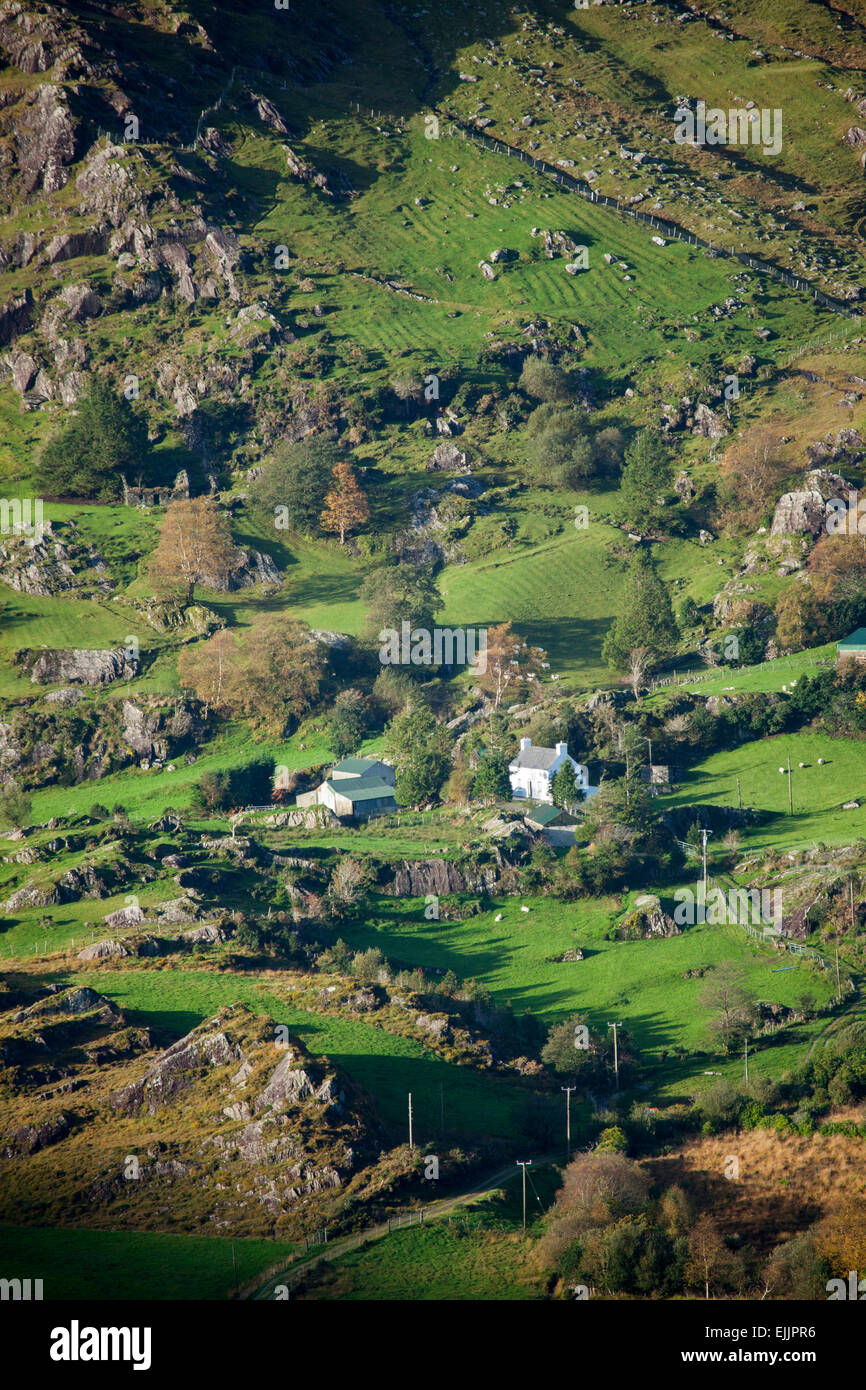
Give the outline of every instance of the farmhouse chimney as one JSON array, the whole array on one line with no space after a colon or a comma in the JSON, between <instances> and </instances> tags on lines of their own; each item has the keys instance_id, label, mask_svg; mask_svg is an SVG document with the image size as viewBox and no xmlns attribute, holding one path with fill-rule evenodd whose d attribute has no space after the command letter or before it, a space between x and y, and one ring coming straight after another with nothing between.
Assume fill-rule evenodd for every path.
<instances>
[{"instance_id":1,"label":"farmhouse chimney","mask_svg":"<svg viewBox=\"0 0 866 1390\"><path fill-rule=\"evenodd\" d=\"M531 746L531 739L527 737L523 737L520 741L520 750L522 751L527 748Z\"/></svg>"}]
</instances>

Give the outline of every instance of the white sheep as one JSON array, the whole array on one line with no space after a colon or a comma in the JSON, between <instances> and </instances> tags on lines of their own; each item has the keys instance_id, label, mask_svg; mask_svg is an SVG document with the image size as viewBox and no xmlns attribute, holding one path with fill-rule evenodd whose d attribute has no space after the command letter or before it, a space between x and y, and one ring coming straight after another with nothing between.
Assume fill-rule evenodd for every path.
<instances>
[{"instance_id":1,"label":"white sheep","mask_svg":"<svg viewBox=\"0 0 866 1390\"><path fill-rule=\"evenodd\" d=\"M501 922L503 918L503 914L501 912L497 914L495 918L495 922Z\"/></svg>"},{"instance_id":2,"label":"white sheep","mask_svg":"<svg viewBox=\"0 0 866 1390\"><path fill-rule=\"evenodd\" d=\"M526 906L522 905L520 910L524 913L527 913L531 910Z\"/></svg>"},{"instance_id":3,"label":"white sheep","mask_svg":"<svg viewBox=\"0 0 866 1390\"><path fill-rule=\"evenodd\" d=\"M786 770L784 767L779 767L778 771L782 774L784 774Z\"/></svg>"}]
</instances>

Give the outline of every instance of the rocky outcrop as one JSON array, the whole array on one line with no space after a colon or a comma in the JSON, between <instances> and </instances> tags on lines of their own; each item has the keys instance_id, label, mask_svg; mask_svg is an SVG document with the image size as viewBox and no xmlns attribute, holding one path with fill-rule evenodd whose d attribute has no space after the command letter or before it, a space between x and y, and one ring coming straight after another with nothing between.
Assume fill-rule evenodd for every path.
<instances>
[{"instance_id":1,"label":"rocky outcrop","mask_svg":"<svg viewBox=\"0 0 866 1390\"><path fill-rule=\"evenodd\" d=\"M805 534L816 536L824 529L827 512L826 503L833 498L844 498L852 485L839 475L824 469L814 469L805 476L804 489L784 494L777 503L770 532L771 536Z\"/></svg>"},{"instance_id":2,"label":"rocky outcrop","mask_svg":"<svg viewBox=\"0 0 866 1390\"><path fill-rule=\"evenodd\" d=\"M449 861L438 859L403 861L397 865L393 882L385 891L398 896L424 897L430 894L438 896L466 892L486 894L512 890L517 886L515 869L505 861L477 867L460 867Z\"/></svg>"},{"instance_id":3,"label":"rocky outcrop","mask_svg":"<svg viewBox=\"0 0 866 1390\"><path fill-rule=\"evenodd\" d=\"M65 1138L71 1132L73 1117L64 1111L39 1124L20 1127L10 1132L3 1142L3 1155L9 1159L17 1155L31 1155Z\"/></svg>"},{"instance_id":4,"label":"rocky outcrop","mask_svg":"<svg viewBox=\"0 0 866 1390\"><path fill-rule=\"evenodd\" d=\"M133 904L106 915L103 920L104 926L110 930L114 931L139 925L146 920L146 914L138 905Z\"/></svg>"},{"instance_id":5,"label":"rocky outcrop","mask_svg":"<svg viewBox=\"0 0 866 1390\"><path fill-rule=\"evenodd\" d=\"M437 445L426 465L428 471L447 471L462 472L470 469L472 465L466 452L461 450L451 442L443 441Z\"/></svg>"},{"instance_id":6,"label":"rocky outcrop","mask_svg":"<svg viewBox=\"0 0 866 1390\"><path fill-rule=\"evenodd\" d=\"M293 1051L288 1049L272 1074L267 1084L254 1100L253 1109L256 1114L267 1108L279 1112L312 1098L326 1104L332 1104L336 1101L333 1078L327 1075L323 1081L316 1081L307 1069L298 1066Z\"/></svg>"},{"instance_id":7,"label":"rocky outcrop","mask_svg":"<svg viewBox=\"0 0 866 1390\"><path fill-rule=\"evenodd\" d=\"M185 605L177 601L171 602L144 601L136 604L137 613L157 632L178 634L184 642L193 640L225 626L225 620L202 604Z\"/></svg>"},{"instance_id":8,"label":"rocky outcrop","mask_svg":"<svg viewBox=\"0 0 866 1390\"><path fill-rule=\"evenodd\" d=\"M234 564L229 574L211 574L202 576L201 583L206 587L211 588L218 592L230 592L260 584L281 584L283 576L272 558L255 549L247 551L238 549Z\"/></svg>"},{"instance_id":9,"label":"rocky outcrop","mask_svg":"<svg viewBox=\"0 0 866 1390\"><path fill-rule=\"evenodd\" d=\"M105 959L116 957L128 957L130 953L126 946L121 942L113 939L107 939L95 943L79 952L77 958L85 961Z\"/></svg>"},{"instance_id":10,"label":"rocky outcrop","mask_svg":"<svg viewBox=\"0 0 866 1390\"><path fill-rule=\"evenodd\" d=\"M122 738L138 757L164 762L174 750L187 744L199 743L206 737L207 727L193 706L179 701L170 709L142 707L131 700L124 700L122 706Z\"/></svg>"},{"instance_id":11,"label":"rocky outcrop","mask_svg":"<svg viewBox=\"0 0 866 1390\"><path fill-rule=\"evenodd\" d=\"M708 405L701 403L694 410L694 423L692 429L693 434L712 439L718 439L727 433L728 427L724 416L712 410Z\"/></svg>"},{"instance_id":12,"label":"rocky outcrop","mask_svg":"<svg viewBox=\"0 0 866 1390\"><path fill-rule=\"evenodd\" d=\"M625 940L672 937L681 934L681 929L670 915L664 911L658 898L649 895L637 900L634 911L630 913L618 927L618 935Z\"/></svg>"},{"instance_id":13,"label":"rocky outcrop","mask_svg":"<svg viewBox=\"0 0 866 1390\"><path fill-rule=\"evenodd\" d=\"M145 210L145 200L134 178L134 159L129 146L108 144L95 147L76 179L76 188L81 198L80 210L83 215L94 214L119 228L133 212L143 215Z\"/></svg>"},{"instance_id":14,"label":"rocky outcrop","mask_svg":"<svg viewBox=\"0 0 866 1390\"><path fill-rule=\"evenodd\" d=\"M26 332L32 325L33 313L33 300L31 292L28 288L24 293L9 300L0 307L0 346L4 346L9 344L22 333Z\"/></svg>"},{"instance_id":15,"label":"rocky outcrop","mask_svg":"<svg viewBox=\"0 0 866 1390\"><path fill-rule=\"evenodd\" d=\"M152 1068L141 1078L129 1084L111 1098L112 1107L126 1114L137 1114L143 1107L153 1116L174 1098L205 1068L244 1060L240 1046L231 1042L225 1032L218 1031L205 1035L188 1034L163 1052Z\"/></svg>"},{"instance_id":16,"label":"rocky outcrop","mask_svg":"<svg viewBox=\"0 0 866 1390\"><path fill-rule=\"evenodd\" d=\"M25 192L31 194L40 188L46 193L54 193L64 187L69 177L68 167L75 159L75 128L63 90L57 86L46 84L36 88L15 126L15 136L20 174Z\"/></svg>"},{"instance_id":17,"label":"rocky outcrop","mask_svg":"<svg viewBox=\"0 0 866 1390\"><path fill-rule=\"evenodd\" d=\"M106 684L119 679L130 680L138 674L140 661L130 650L119 648L106 650L71 649L44 650L34 657L31 652L30 678L33 683L50 683L65 681L88 685Z\"/></svg>"},{"instance_id":18,"label":"rocky outcrop","mask_svg":"<svg viewBox=\"0 0 866 1390\"><path fill-rule=\"evenodd\" d=\"M5 536L0 543L0 581L18 592L47 597L75 588L91 588L103 593L109 592L114 587L105 562L94 547L81 544L74 527L67 523L57 528L49 521L43 521L39 528L31 525L32 534Z\"/></svg>"}]
</instances>

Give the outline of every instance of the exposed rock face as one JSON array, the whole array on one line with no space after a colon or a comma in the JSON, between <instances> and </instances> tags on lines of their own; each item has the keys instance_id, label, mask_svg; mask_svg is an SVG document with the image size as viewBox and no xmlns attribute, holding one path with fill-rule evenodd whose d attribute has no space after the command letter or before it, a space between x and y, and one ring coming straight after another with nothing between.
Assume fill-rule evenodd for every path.
<instances>
[{"instance_id":1,"label":"exposed rock face","mask_svg":"<svg viewBox=\"0 0 866 1390\"><path fill-rule=\"evenodd\" d=\"M32 325L33 307L32 292L28 289L23 294L8 301L0 309L0 345L4 346L12 342L20 334L27 331Z\"/></svg>"},{"instance_id":2,"label":"exposed rock face","mask_svg":"<svg viewBox=\"0 0 866 1390\"><path fill-rule=\"evenodd\" d=\"M93 547L80 544L74 527L64 524L61 535L56 535L53 523L44 520L41 525L42 534L27 535L7 536L0 543L0 581L19 592L45 597L78 587L94 587L102 592L109 592L113 586L104 560Z\"/></svg>"},{"instance_id":3,"label":"exposed rock face","mask_svg":"<svg viewBox=\"0 0 866 1390\"><path fill-rule=\"evenodd\" d=\"M170 755L171 749L191 741L198 742L206 735L206 726L191 707L180 701L171 710L142 708L130 700L124 700L122 707L122 737L138 757L165 761Z\"/></svg>"},{"instance_id":4,"label":"exposed rock face","mask_svg":"<svg viewBox=\"0 0 866 1390\"><path fill-rule=\"evenodd\" d=\"M771 530L772 536L805 533L817 536L823 528L825 519L825 505L823 496L816 490L785 493L776 505Z\"/></svg>"},{"instance_id":5,"label":"exposed rock face","mask_svg":"<svg viewBox=\"0 0 866 1390\"><path fill-rule=\"evenodd\" d=\"M225 940L225 933L214 924L206 924L183 933L181 939L192 944L201 944L208 945L217 943Z\"/></svg>"},{"instance_id":6,"label":"exposed rock face","mask_svg":"<svg viewBox=\"0 0 866 1390\"><path fill-rule=\"evenodd\" d=\"M139 668L138 658L125 648L105 650L73 649L44 650L36 657L30 669L31 682L48 683L66 681L89 685L105 684L120 679L130 680L137 675Z\"/></svg>"},{"instance_id":7,"label":"exposed rock face","mask_svg":"<svg viewBox=\"0 0 866 1390\"><path fill-rule=\"evenodd\" d=\"M141 1078L114 1095L111 1102L113 1107L128 1114L138 1113L144 1106L152 1116L188 1085L201 1069L209 1066L226 1065L234 1060L243 1061L241 1048L236 1044L232 1044L225 1032L218 1032L202 1035L189 1034L163 1052L153 1067Z\"/></svg>"},{"instance_id":8,"label":"exposed rock face","mask_svg":"<svg viewBox=\"0 0 866 1390\"><path fill-rule=\"evenodd\" d=\"M507 863L486 865L476 869L463 869L448 861L436 859L413 861L404 861L397 866L393 883L386 891L399 896L424 897L430 893L439 896L463 892L492 893L516 886L514 870Z\"/></svg>"},{"instance_id":9,"label":"exposed rock face","mask_svg":"<svg viewBox=\"0 0 866 1390\"><path fill-rule=\"evenodd\" d=\"M317 188L325 195L331 197L346 195L352 191L351 185L342 173L330 172L326 173L316 169L310 164L295 153L289 145L282 146L289 172L296 178Z\"/></svg>"},{"instance_id":10,"label":"exposed rock face","mask_svg":"<svg viewBox=\"0 0 866 1390\"><path fill-rule=\"evenodd\" d=\"M674 484L674 490L676 494L683 502L688 503L693 500L696 494L696 490L693 482L689 474L683 470L678 474Z\"/></svg>"},{"instance_id":11,"label":"exposed rock face","mask_svg":"<svg viewBox=\"0 0 866 1390\"><path fill-rule=\"evenodd\" d=\"M560 255L571 257L577 252L578 246L570 237L559 231L533 229L532 235L541 237L542 246L545 257L552 259Z\"/></svg>"},{"instance_id":12,"label":"exposed rock face","mask_svg":"<svg viewBox=\"0 0 866 1390\"><path fill-rule=\"evenodd\" d=\"M841 475L817 467L806 475L803 490L784 494L777 503L770 532L771 536L802 534L818 535L824 529L826 516L826 502L833 498L844 498L851 486Z\"/></svg>"},{"instance_id":13,"label":"exposed rock face","mask_svg":"<svg viewBox=\"0 0 866 1390\"><path fill-rule=\"evenodd\" d=\"M437 445L427 464L427 470L461 472L471 468L467 454L452 443L444 441Z\"/></svg>"},{"instance_id":14,"label":"exposed rock face","mask_svg":"<svg viewBox=\"0 0 866 1390\"><path fill-rule=\"evenodd\" d=\"M691 433L714 439L718 439L727 433L727 426L724 416L720 415L705 404L699 404L694 411L694 425Z\"/></svg>"},{"instance_id":15,"label":"exposed rock face","mask_svg":"<svg viewBox=\"0 0 866 1390\"><path fill-rule=\"evenodd\" d=\"M666 938L681 934L681 930L672 917L663 910L657 898L649 898L645 901L639 900L635 911L630 914L620 926L620 935L625 939Z\"/></svg>"},{"instance_id":16,"label":"exposed rock face","mask_svg":"<svg viewBox=\"0 0 866 1390\"><path fill-rule=\"evenodd\" d=\"M297 1067L294 1053L289 1049L278 1064L266 1086L255 1099L253 1108L256 1113L268 1108L279 1112L313 1097L326 1104L334 1104L333 1077L325 1077L324 1081L317 1083L306 1069Z\"/></svg>"},{"instance_id":17,"label":"exposed rock face","mask_svg":"<svg viewBox=\"0 0 866 1390\"><path fill-rule=\"evenodd\" d=\"M12 1157L17 1154L33 1154L44 1148L65 1138L72 1128L72 1116L62 1112L41 1124L21 1127L11 1132L5 1139L3 1151L5 1157Z\"/></svg>"},{"instance_id":18,"label":"exposed rock face","mask_svg":"<svg viewBox=\"0 0 866 1390\"><path fill-rule=\"evenodd\" d=\"M18 1022L40 1017L66 1013L77 1015L88 1013L98 1013L100 1022L112 1022L119 1017L119 1010L107 998L87 987L80 987L61 992L39 1000L34 1004L14 1015L13 1021Z\"/></svg>"},{"instance_id":19,"label":"exposed rock face","mask_svg":"<svg viewBox=\"0 0 866 1390\"><path fill-rule=\"evenodd\" d=\"M259 584L281 584L283 576L272 558L254 549L237 551L234 567L228 574L212 574L204 576L201 581L204 586L211 588L218 592L229 592Z\"/></svg>"},{"instance_id":20,"label":"exposed rock face","mask_svg":"<svg viewBox=\"0 0 866 1390\"><path fill-rule=\"evenodd\" d=\"M76 177L76 188L81 196L80 210L85 216L89 213L105 219L114 227L120 227L132 211L144 214L145 206L143 197L135 182L127 145L109 145L94 148L82 172Z\"/></svg>"},{"instance_id":21,"label":"exposed rock face","mask_svg":"<svg viewBox=\"0 0 866 1390\"><path fill-rule=\"evenodd\" d=\"M103 920L106 927L111 930L121 929L138 925L146 921L146 913L137 905L130 906L117 910L105 916Z\"/></svg>"},{"instance_id":22,"label":"exposed rock face","mask_svg":"<svg viewBox=\"0 0 866 1390\"><path fill-rule=\"evenodd\" d=\"M84 231L61 233L52 238L45 250L45 257L50 264L83 256L104 254L107 249L107 234L100 228L91 228Z\"/></svg>"},{"instance_id":23,"label":"exposed rock face","mask_svg":"<svg viewBox=\"0 0 866 1390\"><path fill-rule=\"evenodd\" d=\"M56 192L66 184L69 175L67 166L74 161L75 153L75 128L62 89L46 83L36 89L35 98L23 112L15 130L19 166L25 191L29 194L41 187L46 193Z\"/></svg>"},{"instance_id":24,"label":"exposed rock face","mask_svg":"<svg viewBox=\"0 0 866 1390\"><path fill-rule=\"evenodd\" d=\"M158 632L163 633L171 632L180 634L183 641L188 641L200 636L204 636L217 629L225 626L225 620L202 604L183 605L179 602L146 602L136 605L143 619Z\"/></svg>"},{"instance_id":25,"label":"exposed rock face","mask_svg":"<svg viewBox=\"0 0 866 1390\"><path fill-rule=\"evenodd\" d=\"M95 943L79 952L77 958L85 961L129 956L130 952L120 941L109 939Z\"/></svg>"}]
</instances>

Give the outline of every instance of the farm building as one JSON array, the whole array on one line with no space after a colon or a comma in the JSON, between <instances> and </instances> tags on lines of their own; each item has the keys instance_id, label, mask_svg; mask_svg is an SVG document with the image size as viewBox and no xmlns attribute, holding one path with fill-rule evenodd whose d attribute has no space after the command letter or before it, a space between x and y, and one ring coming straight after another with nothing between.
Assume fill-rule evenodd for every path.
<instances>
[{"instance_id":1,"label":"farm building","mask_svg":"<svg viewBox=\"0 0 866 1390\"><path fill-rule=\"evenodd\" d=\"M524 815L524 821L531 829L541 832L545 840L553 847L569 847L574 844L574 828L577 823L576 818L566 811L553 805L543 805L527 811Z\"/></svg>"},{"instance_id":2,"label":"farm building","mask_svg":"<svg viewBox=\"0 0 866 1390\"><path fill-rule=\"evenodd\" d=\"M329 777L313 791L303 794L296 799L296 806L326 805L336 816L343 818L364 819L374 815L396 811L397 805L394 795L395 776L394 769L387 764L378 760L348 757L335 764Z\"/></svg>"},{"instance_id":3,"label":"farm building","mask_svg":"<svg viewBox=\"0 0 866 1390\"><path fill-rule=\"evenodd\" d=\"M569 762L574 770L574 785L576 789L582 789L588 797L598 789L589 785L588 770L569 755L566 743L557 743L555 748L533 746L530 738L521 738L518 755L509 765L509 775L512 793L515 798L527 798L552 804L552 787L555 774L565 762Z\"/></svg>"},{"instance_id":4,"label":"farm building","mask_svg":"<svg viewBox=\"0 0 866 1390\"><path fill-rule=\"evenodd\" d=\"M857 629L848 636L837 643L837 662L845 658L853 658L860 661L866 660L866 626Z\"/></svg>"}]
</instances>

